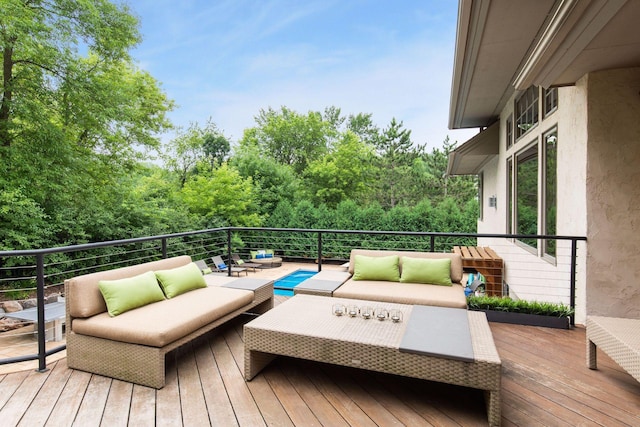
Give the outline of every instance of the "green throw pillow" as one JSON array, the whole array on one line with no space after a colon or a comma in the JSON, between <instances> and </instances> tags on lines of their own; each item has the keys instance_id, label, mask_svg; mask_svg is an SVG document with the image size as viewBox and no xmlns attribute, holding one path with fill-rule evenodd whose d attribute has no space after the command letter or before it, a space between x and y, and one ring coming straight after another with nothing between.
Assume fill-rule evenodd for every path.
<instances>
[{"instance_id":1,"label":"green throw pillow","mask_svg":"<svg viewBox=\"0 0 640 427\"><path fill-rule=\"evenodd\" d=\"M448 286L452 286L450 275L451 267L451 261L449 258L435 259L404 257L402 259L402 274L400 280L402 282L429 284Z\"/></svg>"},{"instance_id":2,"label":"green throw pillow","mask_svg":"<svg viewBox=\"0 0 640 427\"><path fill-rule=\"evenodd\" d=\"M167 298L171 298L191 290L199 288L203 288L207 286L202 274L199 269L194 263L190 263L190 264L172 269L156 271L155 274Z\"/></svg>"},{"instance_id":3,"label":"green throw pillow","mask_svg":"<svg viewBox=\"0 0 640 427\"><path fill-rule=\"evenodd\" d=\"M372 257L361 255L355 255L354 260L354 271L353 280L374 280L398 282L400 280L399 267L399 257L395 255L379 257Z\"/></svg>"},{"instance_id":4,"label":"green throw pillow","mask_svg":"<svg viewBox=\"0 0 640 427\"><path fill-rule=\"evenodd\" d=\"M135 308L165 299L153 272L149 272L129 278L117 280L105 280L99 281L99 288L106 303L109 315L113 317Z\"/></svg>"}]
</instances>

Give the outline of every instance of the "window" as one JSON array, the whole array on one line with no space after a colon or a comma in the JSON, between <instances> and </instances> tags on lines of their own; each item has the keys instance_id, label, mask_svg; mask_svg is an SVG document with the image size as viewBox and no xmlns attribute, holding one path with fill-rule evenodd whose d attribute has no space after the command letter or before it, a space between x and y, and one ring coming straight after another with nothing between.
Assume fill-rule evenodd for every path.
<instances>
[{"instance_id":1,"label":"window","mask_svg":"<svg viewBox=\"0 0 640 427\"><path fill-rule=\"evenodd\" d=\"M539 90L537 86L531 86L516 100L515 107L515 113L516 127L515 131L517 140L519 138L538 123L538 117L539 109L538 105L539 97Z\"/></svg>"},{"instance_id":2,"label":"window","mask_svg":"<svg viewBox=\"0 0 640 427\"><path fill-rule=\"evenodd\" d=\"M515 200L516 204L515 209L516 219L515 217L516 234L529 235L537 235L538 213L538 146L535 144L516 155L516 189ZM537 240L533 238L521 238L520 241L533 248L537 248Z\"/></svg>"},{"instance_id":3,"label":"window","mask_svg":"<svg viewBox=\"0 0 640 427\"><path fill-rule=\"evenodd\" d=\"M543 234L552 235L556 235L557 185L557 129L548 132L543 136L544 146L544 203L543 207L544 219L544 227ZM556 254L556 240L543 240L543 253L555 258Z\"/></svg>"},{"instance_id":4,"label":"window","mask_svg":"<svg viewBox=\"0 0 640 427\"><path fill-rule=\"evenodd\" d=\"M558 106L558 92L557 88L550 88L544 89L543 100L544 98L543 109L543 117L546 117L556 110Z\"/></svg>"},{"instance_id":5,"label":"window","mask_svg":"<svg viewBox=\"0 0 640 427\"><path fill-rule=\"evenodd\" d=\"M513 115L509 115L509 116L506 121L506 148L509 149L513 144Z\"/></svg>"}]
</instances>

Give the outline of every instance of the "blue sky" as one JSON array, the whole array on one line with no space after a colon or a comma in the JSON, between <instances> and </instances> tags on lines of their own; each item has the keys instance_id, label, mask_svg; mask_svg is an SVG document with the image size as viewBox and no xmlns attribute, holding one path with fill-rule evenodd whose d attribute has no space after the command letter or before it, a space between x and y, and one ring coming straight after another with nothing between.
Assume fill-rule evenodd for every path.
<instances>
[{"instance_id":1,"label":"blue sky","mask_svg":"<svg viewBox=\"0 0 640 427\"><path fill-rule=\"evenodd\" d=\"M382 129L395 117L411 130L414 143L428 144L429 149L440 146L447 135L461 144L478 130L450 131L447 127L457 11L457 2L453 0L319 0L129 0L130 7L140 20L143 41L132 53L140 67L148 71L160 82L163 89L178 105L169 117L177 126L186 126L193 121L203 125L209 117L233 142L241 139L244 129L255 126L254 118L261 109L287 107L301 113L320 111L331 105L341 108L343 115L371 112L374 123Z\"/></svg>"}]
</instances>

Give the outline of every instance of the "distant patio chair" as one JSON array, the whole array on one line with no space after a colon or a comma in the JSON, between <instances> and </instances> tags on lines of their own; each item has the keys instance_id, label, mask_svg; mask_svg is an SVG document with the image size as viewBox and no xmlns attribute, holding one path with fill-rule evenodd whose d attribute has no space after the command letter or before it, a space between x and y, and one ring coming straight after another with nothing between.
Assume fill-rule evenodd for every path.
<instances>
[{"instance_id":1,"label":"distant patio chair","mask_svg":"<svg viewBox=\"0 0 640 427\"><path fill-rule=\"evenodd\" d=\"M197 260L199 261L194 261L194 262L198 268L199 268L203 275L209 274L212 273L213 270L207 264L205 260Z\"/></svg>"},{"instance_id":2,"label":"distant patio chair","mask_svg":"<svg viewBox=\"0 0 640 427\"><path fill-rule=\"evenodd\" d=\"M240 267L230 267L223 261L221 256L215 256L211 258L213 262L213 271L222 272L228 272L230 268L231 274L236 273L239 277L241 272L246 272L244 273L248 275L247 269Z\"/></svg>"},{"instance_id":3,"label":"distant patio chair","mask_svg":"<svg viewBox=\"0 0 640 427\"><path fill-rule=\"evenodd\" d=\"M244 261L238 254L232 254L231 258L233 263L237 266L241 268L252 268L255 273L257 269L262 267L262 265L257 263Z\"/></svg>"}]
</instances>

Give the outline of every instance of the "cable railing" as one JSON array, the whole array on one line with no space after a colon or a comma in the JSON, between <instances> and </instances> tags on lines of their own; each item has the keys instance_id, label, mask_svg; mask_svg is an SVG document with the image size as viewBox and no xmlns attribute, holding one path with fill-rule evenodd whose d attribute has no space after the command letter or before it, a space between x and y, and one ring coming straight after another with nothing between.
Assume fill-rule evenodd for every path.
<instances>
[{"instance_id":1,"label":"cable railing","mask_svg":"<svg viewBox=\"0 0 640 427\"><path fill-rule=\"evenodd\" d=\"M37 353L0 358L0 365L38 360L38 371L46 371L46 358L66 349L63 339L59 345L47 344L47 337L58 336L55 325L46 316L45 304L52 302L56 294L63 302L64 280L77 276L182 255L189 255L193 260L208 259L221 254L228 262L234 252L247 259L251 250L271 249L286 262L303 262L316 263L319 272L326 263L343 263L348 260L352 249L394 250L436 252L451 252L454 246L473 246L490 244L505 260L506 279L503 285L506 292L512 292L517 283L522 299L535 298L537 290L543 289L536 297L558 299L575 309L576 301L576 281L578 274L578 242L587 241L585 237L563 236L387 231L275 228L224 227L212 229L120 240L40 249L13 251L0 251L0 297L1 301L20 300L36 294L28 300L36 313L34 324L38 347ZM558 254L552 259L524 257L532 248L521 249L515 242L532 240L554 240ZM539 280L541 268L546 265L551 272L546 280L550 286L529 286L529 282ZM4 346L0 332L0 349Z\"/></svg>"}]
</instances>

